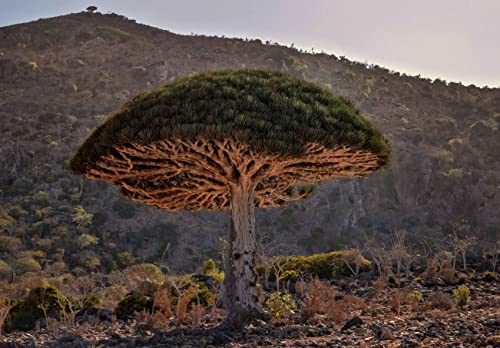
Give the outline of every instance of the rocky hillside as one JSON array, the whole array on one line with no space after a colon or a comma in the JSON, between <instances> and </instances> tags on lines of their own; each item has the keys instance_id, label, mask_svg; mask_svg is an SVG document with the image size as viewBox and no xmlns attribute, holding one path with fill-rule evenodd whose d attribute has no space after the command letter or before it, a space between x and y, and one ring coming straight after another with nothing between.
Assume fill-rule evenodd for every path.
<instances>
[{"instance_id":1,"label":"rocky hillside","mask_svg":"<svg viewBox=\"0 0 500 348\"><path fill-rule=\"evenodd\" d=\"M413 236L430 235L440 238L458 221L465 220L473 232L485 239L498 239L500 196L500 90L435 81L408 76L379 67L356 63L332 55L303 53L295 49L253 40L181 35L139 24L122 16L80 13L0 28L0 227L19 251L36 250L28 256L44 266L68 264L72 267L111 269L132 262L136 258L155 261L168 257L177 268L187 270L206 257L217 255L219 238L224 236L228 219L224 213L168 213L130 203L120 198L113 186L71 176L66 169L66 162L92 130L110 112L141 91L159 86L194 72L226 68L262 68L287 72L315 82L353 100L365 116L378 126L393 144L393 161L387 169L366 179L339 181L323 184L314 197L282 209L260 211L257 216L257 229L278 241L286 252L307 253L337 249L365 233L386 234L393 230L405 229ZM15 257L12 247L0 247L0 254L4 267L12 267ZM74 218L77 205L94 215L90 224Z\"/></svg>"}]
</instances>

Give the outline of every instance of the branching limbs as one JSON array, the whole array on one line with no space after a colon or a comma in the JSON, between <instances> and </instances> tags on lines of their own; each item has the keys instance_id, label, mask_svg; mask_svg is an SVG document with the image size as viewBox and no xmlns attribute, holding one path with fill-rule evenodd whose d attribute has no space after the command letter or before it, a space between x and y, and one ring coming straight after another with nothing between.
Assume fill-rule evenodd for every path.
<instances>
[{"instance_id":1,"label":"branching limbs","mask_svg":"<svg viewBox=\"0 0 500 348\"><path fill-rule=\"evenodd\" d=\"M259 207L275 207L305 198L313 192L310 186L297 186L306 183L313 183L336 177L366 176L379 167L379 156L369 151L340 146L330 149L318 144L309 144L302 156L298 157L256 153L247 146L230 139L222 141L190 140L164 140L145 145L134 143L114 147L114 152L102 157L88 172L87 176L94 179L111 181L120 186L123 194L132 200L137 201L169 211L185 210L225 210L230 208L230 186L244 179L250 183L250 189L254 190L255 204Z\"/></svg>"}]
</instances>

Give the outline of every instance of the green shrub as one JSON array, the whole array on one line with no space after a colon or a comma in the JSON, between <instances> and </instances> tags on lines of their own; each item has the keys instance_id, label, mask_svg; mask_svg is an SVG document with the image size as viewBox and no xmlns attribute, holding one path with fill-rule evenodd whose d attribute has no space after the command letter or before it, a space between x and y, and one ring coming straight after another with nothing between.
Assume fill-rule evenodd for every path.
<instances>
[{"instance_id":1,"label":"green shrub","mask_svg":"<svg viewBox=\"0 0 500 348\"><path fill-rule=\"evenodd\" d=\"M134 293L128 295L123 299L119 302L115 310L116 317L123 320L135 318L136 313L147 312L152 312L153 306L153 300L151 297Z\"/></svg>"},{"instance_id":2,"label":"green shrub","mask_svg":"<svg viewBox=\"0 0 500 348\"><path fill-rule=\"evenodd\" d=\"M415 299L418 302L422 302L424 298L423 295L423 293L419 291L414 291L412 295Z\"/></svg>"},{"instance_id":3,"label":"green shrub","mask_svg":"<svg viewBox=\"0 0 500 348\"><path fill-rule=\"evenodd\" d=\"M287 270L282 274L280 275L279 280L288 280L297 279L299 276L298 272L294 270Z\"/></svg>"},{"instance_id":4,"label":"green shrub","mask_svg":"<svg viewBox=\"0 0 500 348\"><path fill-rule=\"evenodd\" d=\"M81 227L90 225L92 223L93 215L94 214L88 213L87 213L83 207L84 206L78 206L74 208L74 212L72 216L72 221Z\"/></svg>"},{"instance_id":5,"label":"green shrub","mask_svg":"<svg viewBox=\"0 0 500 348\"><path fill-rule=\"evenodd\" d=\"M90 293L92 294L87 294L84 299L84 306L91 307L98 307L101 305L102 301L99 295L98 295L94 293Z\"/></svg>"},{"instance_id":6,"label":"green shrub","mask_svg":"<svg viewBox=\"0 0 500 348\"><path fill-rule=\"evenodd\" d=\"M84 233L80 235L77 240L78 245L83 248L97 244L99 240L99 238L93 235L85 233Z\"/></svg>"},{"instance_id":7,"label":"green shrub","mask_svg":"<svg viewBox=\"0 0 500 348\"><path fill-rule=\"evenodd\" d=\"M265 308L274 319L279 319L285 317L293 312L298 308L295 302L290 294L283 294L280 292L273 292L265 303Z\"/></svg>"},{"instance_id":8,"label":"green shrub","mask_svg":"<svg viewBox=\"0 0 500 348\"><path fill-rule=\"evenodd\" d=\"M453 290L453 294L455 298L456 303L459 308L462 308L466 306L470 299L470 291L466 285L462 285L457 288L458 289Z\"/></svg>"},{"instance_id":9,"label":"green shrub","mask_svg":"<svg viewBox=\"0 0 500 348\"><path fill-rule=\"evenodd\" d=\"M49 317L58 319L61 318L67 305L66 300L56 288L52 286L41 286L31 290L27 298L22 300L10 309L9 315L10 319L7 323L6 328L8 331L17 330L32 330L37 320L47 318Z\"/></svg>"},{"instance_id":10,"label":"green shrub","mask_svg":"<svg viewBox=\"0 0 500 348\"><path fill-rule=\"evenodd\" d=\"M48 192L43 191L39 191L31 196L31 199L34 204L44 207L49 205L50 203L50 196Z\"/></svg>"},{"instance_id":11,"label":"green shrub","mask_svg":"<svg viewBox=\"0 0 500 348\"><path fill-rule=\"evenodd\" d=\"M214 260L210 258L203 265L201 271L202 274L212 277L218 281L218 282L222 282L224 279L224 272L218 269L218 268Z\"/></svg>"},{"instance_id":12,"label":"green shrub","mask_svg":"<svg viewBox=\"0 0 500 348\"><path fill-rule=\"evenodd\" d=\"M286 273L288 271L295 271L296 274L300 273L318 277L321 279L325 279L330 278L333 274L338 273L351 276L352 272L343 260L344 259L349 260L354 258L351 257L352 251L338 251L336 252L314 254L309 256L292 256L274 257L274 262L281 266L280 268ZM361 272L370 269L370 262L361 256ZM257 265L257 271L261 279L264 275L264 265ZM269 276L271 280L275 279L273 267L271 267ZM288 277L292 275L291 273L287 273ZM350 266L354 268L355 264Z\"/></svg>"}]
</instances>

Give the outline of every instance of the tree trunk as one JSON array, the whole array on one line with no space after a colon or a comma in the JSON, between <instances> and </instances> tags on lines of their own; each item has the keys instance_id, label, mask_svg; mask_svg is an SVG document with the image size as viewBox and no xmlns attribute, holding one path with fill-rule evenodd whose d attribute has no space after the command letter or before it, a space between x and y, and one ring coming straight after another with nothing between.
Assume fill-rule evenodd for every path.
<instances>
[{"instance_id":1,"label":"tree trunk","mask_svg":"<svg viewBox=\"0 0 500 348\"><path fill-rule=\"evenodd\" d=\"M263 307L258 303L256 286L257 282L257 273L255 269L256 257L255 211L253 187L244 181L238 185L234 185L231 189L231 221L228 251L226 259L223 295L223 303L227 313L222 327L230 329L240 329L253 320L264 317Z\"/></svg>"},{"instance_id":2,"label":"tree trunk","mask_svg":"<svg viewBox=\"0 0 500 348\"><path fill-rule=\"evenodd\" d=\"M466 256L466 252L465 249L462 253L463 267L465 273L467 270Z\"/></svg>"}]
</instances>

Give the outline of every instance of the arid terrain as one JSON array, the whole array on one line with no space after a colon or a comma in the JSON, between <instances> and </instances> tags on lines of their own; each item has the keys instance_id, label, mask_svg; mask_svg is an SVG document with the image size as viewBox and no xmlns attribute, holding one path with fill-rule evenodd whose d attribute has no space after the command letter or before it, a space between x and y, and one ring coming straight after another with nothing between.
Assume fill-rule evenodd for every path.
<instances>
[{"instance_id":1,"label":"arid terrain","mask_svg":"<svg viewBox=\"0 0 500 348\"><path fill-rule=\"evenodd\" d=\"M330 54L305 52L275 43L251 39L180 35L141 24L120 15L83 12L0 28L0 247L0 347L203 347L207 346L252 347L500 347L499 227L500 223L500 90L410 76L366 63L355 62ZM260 300L273 320L255 323L242 332L180 331L176 328L213 328L222 320L222 310L216 306L228 220L226 212L169 213L124 200L110 184L88 180L69 174L68 161L96 126L102 123L111 112L139 93L197 72L232 68L257 68L284 72L312 81L341 96L347 97L391 141L393 156L387 168L365 179L337 180L320 185L314 197L277 209L258 209L256 218L259 258ZM291 259L277 255L311 255Z\"/></svg>"},{"instance_id":2,"label":"arid terrain","mask_svg":"<svg viewBox=\"0 0 500 348\"><path fill-rule=\"evenodd\" d=\"M241 332L225 335L207 334L188 334L171 336L167 333L157 332L140 320L97 320L92 317L72 329L62 326L52 329L43 328L37 331L10 333L0 338L0 347L46 346L51 347L206 347L214 346L235 347L418 347L500 347L500 289L498 281L487 279L467 282L471 292L471 300L463 310L456 307L451 292L458 286L444 286L416 283L401 288L389 287L376 290L372 284L373 276L365 274L357 278L336 279L331 287L322 287L322 291L329 289L327 296L336 297L339 307L349 304L345 309L314 316L304 321L300 317L300 311L280 320L253 325ZM213 327L218 321L218 317L207 314L204 327ZM423 295L422 300L413 301L409 295L419 292Z\"/></svg>"}]
</instances>

